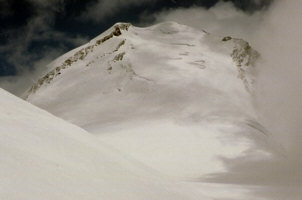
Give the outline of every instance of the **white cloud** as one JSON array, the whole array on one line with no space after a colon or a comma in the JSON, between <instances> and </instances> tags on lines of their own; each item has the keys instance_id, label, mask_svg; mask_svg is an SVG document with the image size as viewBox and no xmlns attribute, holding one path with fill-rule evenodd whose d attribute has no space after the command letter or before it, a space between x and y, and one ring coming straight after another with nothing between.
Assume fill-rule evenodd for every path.
<instances>
[{"instance_id":1,"label":"white cloud","mask_svg":"<svg viewBox=\"0 0 302 200\"><path fill-rule=\"evenodd\" d=\"M155 15L156 22L167 21L175 21L179 23L184 24L200 29L204 30L211 33L221 35L221 36L230 35L241 38L247 39L257 31L259 24L263 19L264 11L259 11L252 14L248 14L240 10L236 9L232 3L221 3L223 2L217 4L213 7L207 10L203 8L198 7L186 8L182 8L164 11Z\"/></svg>"}]
</instances>

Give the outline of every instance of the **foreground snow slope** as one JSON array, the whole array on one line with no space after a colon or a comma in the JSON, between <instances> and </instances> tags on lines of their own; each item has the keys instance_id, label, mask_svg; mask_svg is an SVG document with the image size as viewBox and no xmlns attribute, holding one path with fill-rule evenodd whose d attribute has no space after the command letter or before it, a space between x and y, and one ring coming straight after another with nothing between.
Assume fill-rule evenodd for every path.
<instances>
[{"instance_id":1,"label":"foreground snow slope","mask_svg":"<svg viewBox=\"0 0 302 200\"><path fill-rule=\"evenodd\" d=\"M258 122L251 100L251 96L253 92L253 64L259 55L245 41L228 37L218 37L205 32L172 22L167 22L146 28L138 28L128 24L117 24L107 31L85 45L65 54L49 65L49 72L39 80L29 91L26 95L27 100L44 109L97 135L101 140L130 155L159 171L170 176L186 178L199 178L208 173L221 172L228 170L222 160L243 157L256 158L270 156L266 151L271 148L267 134Z\"/></svg>"},{"instance_id":2,"label":"foreground snow slope","mask_svg":"<svg viewBox=\"0 0 302 200\"><path fill-rule=\"evenodd\" d=\"M127 200L131 199L136 200L151 199L155 200L196 199L209 199L204 197L196 190L192 192L191 189L186 190L178 184L173 184L156 177L154 173L134 161L130 161L125 155L116 152L98 141L87 132L56 117L0 89L0 199L7 200L47 200L90 199Z\"/></svg>"}]
</instances>

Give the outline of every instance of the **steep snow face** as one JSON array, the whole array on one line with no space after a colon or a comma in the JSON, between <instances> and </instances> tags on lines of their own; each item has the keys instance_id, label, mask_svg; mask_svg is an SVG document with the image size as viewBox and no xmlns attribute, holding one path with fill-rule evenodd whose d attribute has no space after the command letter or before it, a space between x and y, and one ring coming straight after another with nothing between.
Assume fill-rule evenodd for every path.
<instances>
[{"instance_id":1,"label":"steep snow face","mask_svg":"<svg viewBox=\"0 0 302 200\"><path fill-rule=\"evenodd\" d=\"M100 139L129 154L144 163L168 175L189 178L198 178L204 174L226 170L221 158L231 158L254 155L268 156L265 152L268 147L266 131L257 123L257 119L251 100L253 89L253 63L259 55L245 41L228 37L219 37L172 22L167 22L146 28L138 28L127 24L119 23L87 44L72 51L55 60L50 66L50 72L39 80L37 84L31 88L26 96L28 101L89 131L98 135ZM254 140L262 141L255 146Z\"/></svg>"},{"instance_id":2,"label":"steep snow face","mask_svg":"<svg viewBox=\"0 0 302 200\"><path fill-rule=\"evenodd\" d=\"M204 197L201 190L183 189L179 190L180 184L174 184L157 177L154 172L105 145L88 133L80 128L66 122L0 89L0 199L12 199L37 200L44 199L55 200L98 199L127 200L131 199L136 200L150 199L157 200L210 199Z\"/></svg>"}]
</instances>

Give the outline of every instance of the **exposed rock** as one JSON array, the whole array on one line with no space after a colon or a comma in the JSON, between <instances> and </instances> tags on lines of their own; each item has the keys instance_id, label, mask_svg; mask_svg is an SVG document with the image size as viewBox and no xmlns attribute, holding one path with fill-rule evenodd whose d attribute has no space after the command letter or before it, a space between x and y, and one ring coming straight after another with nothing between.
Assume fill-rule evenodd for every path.
<instances>
[{"instance_id":1,"label":"exposed rock","mask_svg":"<svg viewBox=\"0 0 302 200\"><path fill-rule=\"evenodd\" d=\"M123 58L125 54L125 52L123 52L121 53L116 55L113 60L114 62L123 60Z\"/></svg>"},{"instance_id":2,"label":"exposed rock","mask_svg":"<svg viewBox=\"0 0 302 200\"><path fill-rule=\"evenodd\" d=\"M114 51L117 51L125 44L126 40L123 40L123 41L119 43L117 47L116 47Z\"/></svg>"},{"instance_id":3,"label":"exposed rock","mask_svg":"<svg viewBox=\"0 0 302 200\"><path fill-rule=\"evenodd\" d=\"M248 80L246 71L250 69L247 68L254 67L256 60L259 58L260 54L249 45L249 43L241 39L234 39L234 41L235 45L231 54L231 56L233 60L237 65L238 69L238 77L243 81L246 88L250 93L251 89L251 84L252 80Z\"/></svg>"},{"instance_id":4,"label":"exposed rock","mask_svg":"<svg viewBox=\"0 0 302 200\"><path fill-rule=\"evenodd\" d=\"M226 42L227 41L231 40L233 38L231 36L227 36L223 38L222 41Z\"/></svg>"},{"instance_id":5,"label":"exposed rock","mask_svg":"<svg viewBox=\"0 0 302 200\"><path fill-rule=\"evenodd\" d=\"M121 35L122 33L121 29L122 30L128 31L128 30L131 25L132 24L126 23L121 23L114 26L114 30L108 35L104 36L103 38L96 41L95 44L86 47L76 52L73 56L68 58L59 66L55 67L55 70L53 70L47 73L44 77L39 79L36 84L33 85L28 91L25 97L26 100L31 93L35 93L38 88L39 88L46 83L44 82L50 83L56 76L61 74L61 70L67 68L67 66L71 66L72 64L73 63L78 61L79 60L84 60L85 58L89 53L89 52L93 52L93 50L96 46L100 45L115 36L117 37ZM119 48L125 44L125 40L124 40L115 48L114 52L119 50ZM120 54L115 58L120 61L123 57L125 53L124 54Z\"/></svg>"}]
</instances>

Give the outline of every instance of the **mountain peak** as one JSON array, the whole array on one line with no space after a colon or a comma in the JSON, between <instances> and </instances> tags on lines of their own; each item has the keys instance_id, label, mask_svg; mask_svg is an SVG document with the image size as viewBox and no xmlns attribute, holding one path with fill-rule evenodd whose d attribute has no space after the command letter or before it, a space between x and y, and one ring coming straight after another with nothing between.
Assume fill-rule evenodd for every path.
<instances>
[{"instance_id":1,"label":"mountain peak","mask_svg":"<svg viewBox=\"0 0 302 200\"><path fill-rule=\"evenodd\" d=\"M63 55L50 64L50 71L37 82L30 90L27 96L28 101L92 133L109 137L113 133L109 143L119 144L120 151L129 151L132 156L157 169L162 170L173 176L194 177L210 172L223 169L218 161L209 157L215 150L203 151L196 142L196 134L202 139L205 135L221 137L227 134L237 142L236 134L257 133L263 135L261 131L250 124L257 124L257 117L251 99L253 76L253 64L257 57L257 52L245 41L230 37L219 37L206 32L173 22L165 22L150 27L142 28L136 27L126 23L118 23L108 30L88 43ZM238 146L228 146L221 154L237 156L245 150L249 149L252 145L239 142ZM168 153L162 158L155 155L162 152L154 149L154 145L161 149L165 149L166 143L156 142L159 136L167 140L178 156L174 157ZM205 156L212 167L206 168L196 158L196 154ZM199 151L192 153L189 147L183 147L181 140L176 138L183 138ZM179 157L186 152L188 164L183 163ZM129 134L126 144L123 134ZM140 137L141 143L132 143ZM216 140L213 144L220 146ZM183 127L189 123L188 129ZM133 135L137 136L131 140ZM149 139L157 144L151 143Z\"/></svg>"},{"instance_id":2,"label":"mountain peak","mask_svg":"<svg viewBox=\"0 0 302 200\"><path fill-rule=\"evenodd\" d=\"M193 37L202 39L203 35L209 35L207 32L194 29L190 27L169 21L145 28L137 28L128 23L117 23L105 32L89 42L89 43L67 53L52 63L51 70L38 80L28 91L25 96L25 100L30 95L36 92L40 87L50 83L56 77L62 74L62 71L76 63L82 62L83 60L87 61L86 57L97 48L102 48L101 45L111 39L119 42L108 53L112 54L118 51L125 43L127 37L140 39L139 38L138 32L152 33L155 38L162 39L170 37L170 39L174 39L172 45L181 46L197 46L194 44L190 44L189 39ZM229 37L223 37L222 42L228 42L232 41L232 47L228 47L233 51L228 54L232 57L238 68L238 77L243 80L245 87L250 91L252 80L249 80L245 74L250 72L248 66L253 65L258 56L258 53L250 47L248 43L242 40ZM124 32L129 32L123 38L122 40L113 38L119 38ZM217 39L216 44L220 38L215 36L210 35L212 41ZM187 43L178 42L184 40L187 34L188 38ZM121 59L121 55L126 53L123 52L115 57ZM225 45L221 43L219 49ZM132 28L131 32L128 31L131 26ZM85 64L90 65L92 61ZM132 45L131 49L135 48Z\"/></svg>"}]
</instances>

